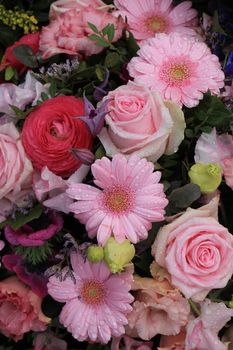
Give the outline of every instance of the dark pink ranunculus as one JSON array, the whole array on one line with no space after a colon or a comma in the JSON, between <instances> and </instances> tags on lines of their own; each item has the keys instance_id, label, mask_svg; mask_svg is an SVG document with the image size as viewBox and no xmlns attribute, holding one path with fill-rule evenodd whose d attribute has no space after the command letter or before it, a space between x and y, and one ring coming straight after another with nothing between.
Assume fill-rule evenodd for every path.
<instances>
[{"instance_id":1,"label":"dark pink ranunculus","mask_svg":"<svg viewBox=\"0 0 233 350\"><path fill-rule=\"evenodd\" d=\"M63 220L62 216L55 212L49 212L49 224L46 228L40 229L42 230L33 231L33 228L29 225L25 225L15 231L11 226L7 225L4 230L5 236L9 243L13 245L20 245L28 247L37 246L41 246L49 239L61 230L63 226Z\"/></svg>"}]
</instances>

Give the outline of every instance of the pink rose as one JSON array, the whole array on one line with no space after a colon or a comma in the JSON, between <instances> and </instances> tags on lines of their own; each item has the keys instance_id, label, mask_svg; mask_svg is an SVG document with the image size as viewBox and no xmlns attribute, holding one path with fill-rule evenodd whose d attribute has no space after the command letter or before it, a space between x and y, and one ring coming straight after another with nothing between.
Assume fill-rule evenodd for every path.
<instances>
[{"instance_id":1,"label":"pink rose","mask_svg":"<svg viewBox=\"0 0 233 350\"><path fill-rule=\"evenodd\" d=\"M106 7L107 5L103 2L100 0L84 0L86 1L80 0L59 0L52 3L50 8L50 12L49 14L50 20L54 19L58 17L63 13L67 12L71 9L80 10L87 8L91 5L95 8L102 7Z\"/></svg>"},{"instance_id":2,"label":"pink rose","mask_svg":"<svg viewBox=\"0 0 233 350\"><path fill-rule=\"evenodd\" d=\"M50 321L41 311L41 299L15 277L11 277L0 282L0 332L6 336L12 338L16 341L22 339L25 333L31 331L44 331Z\"/></svg>"},{"instance_id":3,"label":"pink rose","mask_svg":"<svg viewBox=\"0 0 233 350\"><path fill-rule=\"evenodd\" d=\"M224 303L213 303L207 299L203 303L201 307L201 315L195 319L191 319L187 327L187 333L185 341L185 350L228 350L227 346L222 343L218 337L218 333L233 316L233 309L228 309Z\"/></svg>"},{"instance_id":4,"label":"pink rose","mask_svg":"<svg viewBox=\"0 0 233 350\"><path fill-rule=\"evenodd\" d=\"M102 101L109 101L105 106L107 113L105 120L108 128L103 128L98 136L109 156L119 153L126 155L136 154L141 157L145 157L151 161L155 161L165 153L172 154L177 151L179 145L184 137L185 122L183 113L179 106L172 102L164 102L157 91L151 91L145 87L128 81L128 84L119 87L106 96Z\"/></svg>"},{"instance_id":5,"label":"pink rose","mask_svg":"<svg viewBox=\"0 0 233 350\"><path fill-rule=\"evenodd\" d=\"M67 345L66 341L63 340L58 338L51 333L45 333L47 332L43 333L37 334L33 342L34 348L34 350L67 350Z\"/></svg>"},{"instance_id":6,"label":"pink rose","mask_svg":"<svg viewBox=\"0 0 233 350\"><path fill-rule=\"evenodd\" d=\"M12 202L17 199L25 188L29 188L31 183L32 177L32 171L33 171L31 163L26 156L24 149L22 145L19 133L13 123L8 123L0 126L0 203L2 198L9 198Z\"/></svg>"},{"instance_id":7,"label":"pink rose","mask_svg":"<svg viewBox=\"0 0 233 350\"><path fill-rule=\"evenodd\" d=\"M96 43L87 37L94 32L88 27L88 22L94 24L100 31L108 24L114 24L115 30L115 34L113 39L113 43L121 37L123 28L124 27L123 20L115 17L110 13L106 7L99 9L92 6L86 7L81 10L72 9L62 14L57 18L51 21L49 25L42 28L40 39L40 49L43 53L43 58L46 59L54 55L61 53L65 53L71 55L83 54L86 56L90 56L101 52L104 48L104 47L96 45Z\"/></svg>"},{"instance_id":8,"label":"pink rose","mask_svg":"<svg viewBox=\"0 0 233 350\"><path fill-rule=\"evenodd\" d=\"M229 231L217 221L218 198L214 198L210 203L198 209L188 208L185 213L160 229L152 247L152 254L159 265L167 269L171 276L171 280L173 285L179 288L186 298L192 298L196 301L202 301L211 289L225 287L233 273L233 238Z\"/></svg>"},{"instance_id":9,"label":"pink rose","mask_svg":"<svg viewBox=\"0 0 233 350\"><path fill-rule=\"evenodd\" d=\"M182 327L186 325L188 321L188 317L190 310L188 303L178 290L173 288L167 280L161 281L150 278L142 278L138 276L135 276L132 291L134 291L135 300L132 305L133 309L128 318L129 323L126 332L129 335L135 337L139 337L145 340L149 340L157 334L174 335L179 333Z\"/></svg>"}]
</instances>

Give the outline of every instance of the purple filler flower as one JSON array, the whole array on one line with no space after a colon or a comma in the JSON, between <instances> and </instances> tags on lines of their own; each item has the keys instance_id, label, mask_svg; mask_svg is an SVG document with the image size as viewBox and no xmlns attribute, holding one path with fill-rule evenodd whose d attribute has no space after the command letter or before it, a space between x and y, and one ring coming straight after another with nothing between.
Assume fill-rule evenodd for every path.
<instances>
[{"instance_id":1,"label":"purple filler flower","mask_svg":"<svg viewBox=\"0 0 233 350\"><path fill-rule=\"evenodd\" d=\"M46 296L47 294L47 287L48 279L43 273L39 273L35 272L31 273L28 271L25 263L23 259L20 255L14 254L10 254L3 256L2 261L6 269L15 273L19 279L27 285L30 286L32 291L37 295L42 298Z\"/></svg>"},{"instance_id":2,"label":"purple filler flower","mask_svg":"<svg viewBox=\"0 0 233 350\"><path fill-rule=\"evenodd\" d=\"M32 227L28 225L25 225L15 231L11 226L7 225L4 230L5 237L9 243L15 246L17 245L21 245L26 247L39 246L43 245L45 241L49 239L61 230L63 226L63 220L62 216L57 213L53 211L48 214L49 218L49 225L45 228L38 230L34 232Z\"/></svg>"}]
</instances>

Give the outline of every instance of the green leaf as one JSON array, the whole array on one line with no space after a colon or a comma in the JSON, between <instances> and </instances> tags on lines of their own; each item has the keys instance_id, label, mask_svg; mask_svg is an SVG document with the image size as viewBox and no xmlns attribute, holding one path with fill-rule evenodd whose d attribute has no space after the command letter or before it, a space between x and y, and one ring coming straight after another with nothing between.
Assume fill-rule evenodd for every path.
<instances>
[{"instance_id":1,"label":"green leaf","mask_svg":"<svg viewBox=\"0 0 233 350\"><path fill-rule=\"evenodd\" d=\"M19 119L25 119L25 115L24 111L13 105L10 105L9 103L9 105Z\"/></svg>"},{"instance_id":2,"label":"green leaf","mask_svg":"<svg viewBox=\"0 0 233 350\"><path fill-rule=\"evenodd\" d=\"M49 93L51 97L55 97L57 92L57 85L55 80L53 80L50 85L49 89Z\"/></svg>"},{"instance_id":3,"label":"green leaf","mask_svg":"<svg viewBox=\"0 0 233 350\"><path fill-rule=\"evenodd\" d=\"M46 93L42 92L41 95L42 102L43 101L45 101L49 99L49 97Z\"/></svg>"},{"instance_id":4,"label":"green leaf","mask_svg":"<svg viewBox=\"0 0 233 350\"><path fill-rule=\"evenodd\" d=\"M95 159L100 159L104 156L105 156L106 153L104 148L101 144L96 151L95 154Z\"/></svg>"},{"instance_id":5,"label":"green leaf","mask_svg":"<svg viewBox=\"0 0 233 350\"><path fill-rule=\"evenodd\" d=\"M128 52L130 55L130 57L132 57L136 56L137 52L139 49L139 47L132 33L131 32L127 32L128 35L127 40Z\"/></svg>"},{"instance_id":6,"label":"green leaf","mask_svg":"<svg viewBox=\"0 0 233 350\"><path fill-rule=\"evenodd\" d=\"M15 248L16 253L23 256L24 259L29 263L33 265L37 265L46 261L51 254L52 256L52 246L49 242L45 242L43 245L39 246L31 247L27 247L19 246Z\"/></svg>"},{"instance_id":7,"label":"green leaf","mask_svg":"<svg viewBox=\"0 0 233 350\"><path fill-rule=\"evenodd\" d=\"M168 196L169 204L166 208L166 213L167 211L168 215L177 213L178 212L182 209L186 209L187 208L195 201L201 197L201 192L199 186L195 184L188 184L183 186L172 191L170 195Z\"/></svg>"},{"instance_id":8,"label":"green leaf","mask_svg":"<svg viewBox=\"0 0 233 350\"><path fill-rule=\"evenodd\" d=\"M193 138L194 136L193 130L189 129L186 129L185 132L185 136L188 138Z\"/></svg>"},{"instance_id":9,"label":"green leaf","mask_svg":"<svg viewBox=\"0 0 233 350\"><path fill-rule=\"evenodd\" d=\"M88 22L88 25L93 32L98 33L99 32L96 26L92 23Z\"/></svg>"},{"instance_id":10,"label":"green leaf","mask_svg":"<svg viewBox=\"0 0 233 350\"><path fill-rule=\"evenodd\" d=\"M35 219L37 219L41 216L42 212L42 206L39 204L33 208L29 213L25 215L26 214L17 213L15 219L8 219L1 223L0 224L0 229L2 229L5 225L9 225L15 230L16 230L26 224Z\"/></svg>"},{"instance_id":11,"label":"green leaf","mask_svg":"<svg viewBox=\"0 0 233 350\"><path fill-rule=\"evenodd\" d=\"M5 80L8 81L12 79L14 75L15 71L13 67L9 66L5 69Z\"/></svg>"},{"instance_id":12,"label":"green leaf","mask_svg":"<svg viewBox=\"0 0 233 350\"><path fill-rule=\"evenodd\" d=\"M112 41L114 37L115 31L114 25L112 24L110 24L108 30L107 34L109 42L113 42Z\"/></svg>"},{"instance_id":13,"label":"green leaf","mask_svg":"<svg viewBox=\"0 0 233 350\"><path fill-rule=\"evenodd\" d=\"M95 70L95 73L97 77L100 81L103 81L105 79L106 71L104 67L98 66L97 66Z\"/></svg>"},{"instance_id":14,"label":"green leaf","mask_svg":"<svg viewBox=\"0 0 233 350\"><path fill-rule=\"evenodd\" d=\"M107 68L111 68L115 66L121 62L121 57L118 53L114 52L110 52L110 54L109 52L105 58L105 65Z\"/></svg>"},{"instance_id":15,"label":"green leaf","mask_svg":"<svg viewBox=\"0 0 233 350\"><path fill-rule=\"evenodd\" d=\"M88 36L89 39L94 41L98 41L99 39L100 37L101 39L100 35L94 34L92 34Z\"/></svg>"},{"instance_id":16,"label":"green leaf","mask_svg":"<svg viewBox=\"0 0 233 350\"><path fill-rule=\"evenodd\" d=\"M28 46L24 44L23 44L16 46L13 50L13 52L16 58L23 64L28 67L32 68L36 68L38 67L38 63L36 58L31 48L31 47Z\"/></svg>"}]
</instances>

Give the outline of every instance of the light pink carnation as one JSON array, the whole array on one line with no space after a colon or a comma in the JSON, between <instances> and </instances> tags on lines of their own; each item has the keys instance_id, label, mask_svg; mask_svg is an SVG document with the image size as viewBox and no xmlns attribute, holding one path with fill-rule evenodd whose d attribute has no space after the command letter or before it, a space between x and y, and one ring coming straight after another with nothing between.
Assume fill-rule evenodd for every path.
<instances>
[{"instance_id":1,"label":"light pink carnation","mask_svg":"<svg viewBox=\"0 0 233 350\"><path fill-rule=\"evenodd\" d=\"M170 335L178 334L183 326L187 325L190 310L188 302L181 294L178 290L173 288L167 280L161 281L150 278L142 278L135 275L132 290L135 291L135 300L133 304L133 311L128 315L129 324L127 328L127 335L140 337L145 340L149 340L157 334Z\"/></svg>"},{"instance_id":2,"label":"light pink carnation","mask_svg":"<svg viewBox=\"0 0 233 350\"><path fill-rule=\"evenodd\" d=\"M130 75L134 78L135 82L143 84L153 90L159 90L164 100L171 100L177 103L191 108L197 105L203 97L203 93L205 93L209 90L212 94L218 94L220 88L224 87L224 76L217 56L213 55L207 45L203 42L199 42L194 38L185 36L178 33L172 33L170 34L158 34L155 38L149 39L143 44L138 52L138 57L133 57L128 66Z\"/></svg>"},{"instance_id":3,"label":"light pink carnation","mask_svg":"<svg viewBox=\"0 0 233 350\"><path fill-rule=\"evenodd\" d=\"M39 171L34 172L33 181L33 189L35 193L38 200L43 203L43 205L49 208L64 212L65 213L69 213L69 207L74 201L67 195L66 191L69 185L73 183L81 183L89 171L90 167L85 165L81 165L81 167L72 175L66 180L50 171L47 167L43 167L40 173Z\"/></svg>"},{"instance_id":4,"label":"light pink carnation","mask_svg":"<svg viewBox=\"0 0 233 350\"><path fill-rule=\"evenodd\" d=\"M75 252L71 254L71 263L73 271L73 277L75 281L69 277L62 281L58 278L54 276L50 278L48 285L49 294L56 300L65 304L60 315L60 322L72 333L73 337L79 341L90 340L94 342L108 343L112 336L118 337L125 333L124 327L128 322L126 316L133 308L129 305L133 300L132 295L128 292L131 288L132 278L132 273L130 270L120 274L112 275L106 264L102 262L92 264L88 260L84 261L82 257L79 253Z\"/></svg>"},{"instance_id":5,"label":"light pink carnation","mask_svg":"<svg viewBox=\"0 0 233 350\"><path fill-rule=\"evenodd\" d=\"M52 3L50 8L50 12L49 14L50 20L58 17L63 13L67 12L71 9L80 10L88 8L90 5L96 8L106 7L107 5L103 2L100 0L59 0Z\"/></svg>"},{"instance_id":6,"label":"light pink carnation","mask_svg":"<svg viewBox=\"0 0 233 350\"><path fill-rule=\"evenodd\" d=\"M98 136L102 143L108 155L112 156L118 153L129 155L135 154L141 157L145 157L149 160L154 162L163 154L171 154L175 153L184 137L185 122L183 113L179 106L172 102L164 102L161 98L158 92L152 92L144 86L139 85L129 81L128 84L119 87L113 91L110 91L103 101L107 101L105 109L107 113L105 119L108 128L103 128Z\"/></svg>"},{"instance_id":7,"label":"light pink carnation","mask_svg":"<svg viewBox=\"0 0 233 350\"><path fill-rule=\"evenodd\" d=\"M96 43L87 37L94 32L88 27L88 22L94 24L100 31L108 24L114 24L115 30L115 34L113 40L115 42L122 36L123 21L113 16L106 8L98 9L92 6L80 10L72 9L62 14L54 20L52 20L48 26L42 28L40 39L40 49L43 54L43 58L46 59L54 55L61 53L65 53L71 55L83 54L86 56L90 56L101 52L104 48L101 46L96 45Z\"/></svg>"},{"instance_id":8,"label":"light pink carnation","mask_svg":"<svg viewBox=\"0 0 233 350\"><path fill-rule=\"evenodd\" d=\"M24 190L29 188L31 184L32 178L32 173L33 169L31 163L26 156L25 152L22 145L19 133L13 123L7 123L9 124L0 125L0 202L8 200L11 202L17 201L21 197Z\"/></svg>"},{"instance_id":9,"label":"light pink carnation","mask_svg":"<svg viewBox=\"0 0 233 350\"><path fill-rule=\"evenodd\" d=\"M227 346L222 343L218 337L218 333L233 316L233 310L226 307L225 303L212 303L210 300L206 299L203 303L201 307L201 315L197 318L190 321L187 327L187 333L185 341L185 350L228 350Z\"/></svg>"},{"instance_id":10,"label":"light pink carnation","mask_svg":"<svg viewBox=\"0 0 233 350\"><path fill-rule=\"evenodd\" d=\"M117 14L120 14L123 18L127 17L128 28L132 33L134 35L135 39L139 41L150 38L159 33L164 33L179 32L188 35L196 35L194 28L197 24L197 11L191 8L192 4L191 1L184 1L174 8L172 5L172 0L159 0L155 1L135 0L114 0L114 3L118 9Z\"/></svg>"},{"instance_id":11,"label":"light pink carnation","mask_svg":"<svg viewBox=\"0 0 233 350\"><path fill-rule=\"evenodd\" d=\"M191 298L196 301L200 301L204 299L211 289L218 288L224 288L231 277L233 273L233 237L225 227L219 224L217 220L218 198L214 198L210 203L198 209L188 208L185 213L160 229L152 247L152 254L159 265L167 269L171 276L171 280L173 285L179 288L186 298Z\"/></svg>"},{"instance_id":12,"label":"light pink carnation","mask_svg":"<svg viewBox=\"0 0 233 350\"><path fill-rule=\"evenodd\" d=\"M100 244L104 245L113 232L118 243L124 241L126 237L132 242L135 243L142 239L146 239L152 226L152 222L162 221L164 218L164 208L168 202L163 191L163 185L158 183L161 176L161 172L154 172L154 165L145 159L141 159L137 156L131 156L127 162L125 157L119 154L113 157L112 161L105 157L96 161L91 167L95 185L103 190L84 184L72 184L67 191L68 195L78 201L70 206L70 209L80 221L81 223L85 224L89 235L92 239L97 233L97 239Z\"/></svg>"},{"instance_id":13,"label":"light pink carnation","mask_svg":"<svg viewBox=\"0 0 233 350\"><path fill-rule=\"evenodd\" d=\"M221 165L222 169L227 185L233 189L233 139L232 135L228 134L217 135L215 127L209 134L203 132L198 140L196 145L195 152L195 163L218 163Z\"/></svg>"}]
</instances>

